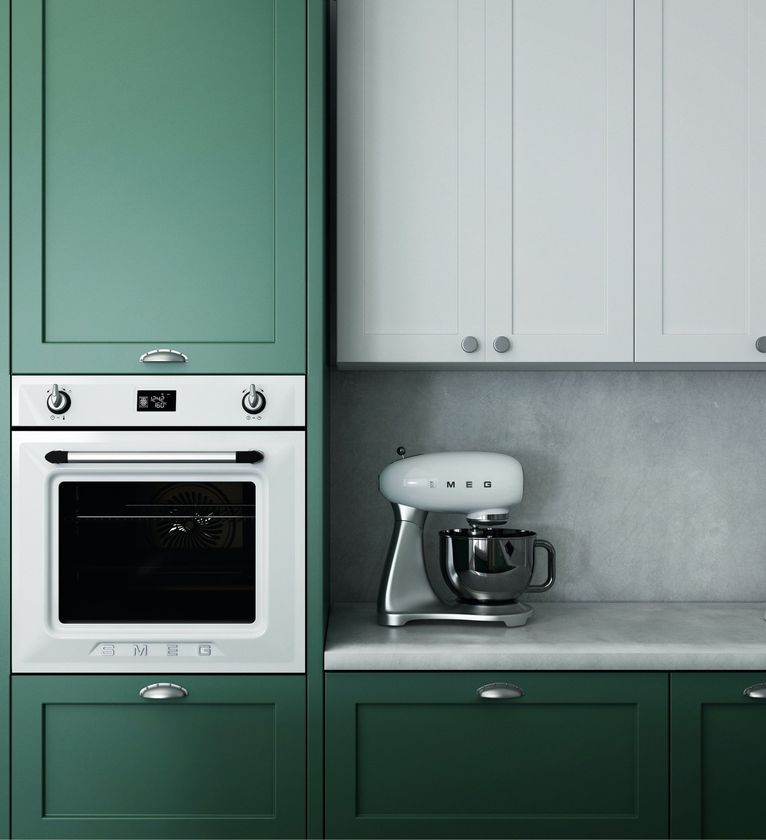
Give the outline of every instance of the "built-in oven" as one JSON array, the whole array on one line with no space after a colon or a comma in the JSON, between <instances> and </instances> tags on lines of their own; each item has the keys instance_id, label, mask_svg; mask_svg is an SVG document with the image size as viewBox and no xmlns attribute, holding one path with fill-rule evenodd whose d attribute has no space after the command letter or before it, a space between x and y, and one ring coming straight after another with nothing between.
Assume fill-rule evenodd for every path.
<instances>
[{"instance_id":1,"label":"built-in oven","mask_svg":"<svg viewBox=\"0 0 766 840\"><path fill-rule=\"evenodd\" d=\"M305 394L303 376L178 376L172 377L82 376L54 382L42 377L13 377L12 484L12 667L14 672L301 672L305 670Z\"/></svg>"}]
</instances>

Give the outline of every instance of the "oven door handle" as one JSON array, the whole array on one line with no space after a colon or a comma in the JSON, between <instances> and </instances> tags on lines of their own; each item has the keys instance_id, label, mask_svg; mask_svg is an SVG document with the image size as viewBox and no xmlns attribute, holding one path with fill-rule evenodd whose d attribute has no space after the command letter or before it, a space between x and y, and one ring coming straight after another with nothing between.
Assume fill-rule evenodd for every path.
<instances>
[{"instance_id":1,"label":"oven door handle","mask_svg":"<svg viewBox=\"0 0 766 840\"><path fill-rule=\"evenodd\" d=\"M128 451L124 452L106 451L72 451L54 450L45 454L45 460L52 464L136 463L236 463L255 464L265 459L263 453L255 450L220 452L197 452Z\"/></svg>"}]
</instances>

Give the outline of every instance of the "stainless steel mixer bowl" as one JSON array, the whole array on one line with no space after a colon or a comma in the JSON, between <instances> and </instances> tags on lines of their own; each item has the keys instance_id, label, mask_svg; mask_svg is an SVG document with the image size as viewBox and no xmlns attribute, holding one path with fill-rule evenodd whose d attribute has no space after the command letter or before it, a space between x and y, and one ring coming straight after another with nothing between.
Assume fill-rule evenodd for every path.
<instances>
[{"instance_id":1,"label":"stainless steel mixer bowl","mask_svg":"<svg viewBox=\"0 0 766 840\"><path fill-rule=\"evenodd\" d=\"M555 579L555 550L552 544L537 537L534 531L494 528L452 529L440 531L440 564L445 580L455 594L462 600L475 603L506 603L514 601L524 592L541 592L550 589ZM548 554L548 573L546 581L540 585L530 586L535 564L535 548L543 548Z\"/></svg>"}]
</instances>

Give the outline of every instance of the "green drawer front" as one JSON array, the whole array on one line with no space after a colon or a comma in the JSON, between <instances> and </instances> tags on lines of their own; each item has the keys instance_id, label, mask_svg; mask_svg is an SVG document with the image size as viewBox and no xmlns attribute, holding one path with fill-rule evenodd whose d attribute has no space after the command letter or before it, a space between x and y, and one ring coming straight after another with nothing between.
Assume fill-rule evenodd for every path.
<instances>
[{"instance_id":1,"label":"green drawer front","mask_svg":"<svg viewBox=\"0 0 766 840\"><path fill-rule=\"evenodd\" d=\"M766 787L766 700L755 700L743 695L746 687L766 682L766 672L727 672L723 673L678 673L671 676L672 720L671 732L672 798L672 831L675 838L763 838L766 834L766 809L763 804Z\"/></svg>"},{"instance_id":2,"label":"green drawer front","mask_svg":"<svg viewBox=\"0 0 766 840\"><path fill-rule=\"evenodd\" d=\"M327 675L327 824L330 837L666 837L668 828L667 795L667 674L341 674ZM475 694L479 685L506 680L523 687L526 696L510 701L484 701Z\"/></svg>"},{"instance_id":3,"label":"green drawer front","mask_svg":"<svg viewBox=\"0 0 766 840\"><path fill-rule=\"evenodd\" d=\"M108 838L113 837L170 837L207 838L300 837L305 835L305 679L299 676L247 677L158 677L154 675L110 677L13 677L13 760L12 793L14 837ZM189 690L187 699L149 702L137 694L144 685L160 681L176 682Z\"/></svg>"}]
</instances>

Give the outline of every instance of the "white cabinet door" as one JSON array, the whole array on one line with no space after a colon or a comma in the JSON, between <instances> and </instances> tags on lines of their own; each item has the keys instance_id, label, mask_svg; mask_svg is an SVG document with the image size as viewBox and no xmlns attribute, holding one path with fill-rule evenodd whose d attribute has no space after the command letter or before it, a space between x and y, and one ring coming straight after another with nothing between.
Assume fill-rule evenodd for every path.
<instances>
[{"instance_id":1,"label":"white cabinet door","mask_svg":"<svg viewBox=\"0 0 766 840\"><path fill-rule=\"evenodd\" d=\"M633 361L633 135L633 0L338 0L337 105L338 363L577 362ZM479 349L467 354L462 343L473 335Z\"/></svg>"},{"instance_id":2,"label":"white cabinet door","mask_svg":"<svg viewBox=\"0 0 766 840\"><path fill-rule=\"evenodd\" d=\"M483 49L484 29L483 0L339 0L337 7L337 257L338 298L337 353L338 363L453 363L484 358L484 152ZM467 337L474 337L477 349L469 353L460 346Z\"/></svg>"},{"instance_id":3,"label":"white cabinet door","mask_svg":"<svg viewBox=\"0 0 766 840\"><path fill-rule=\"evenodd\" d=\"M766 333L766 2L762 0L636 0L636 362L763 362L766 358L756 350L755 340Z\"/></svg>"},{"instance_id":4,"label":"white cabinet door","mask_svg":"<svg viewBox=\"0 0 766 840\"><path fill-rule=\"evenodd\" d=\"M486 0L486 220L487 360L495 362L632 362L633 354L633 0ZM510 350L499 353L493 345L497 337L510 339Z\"/></svg>"}]
</instances>

